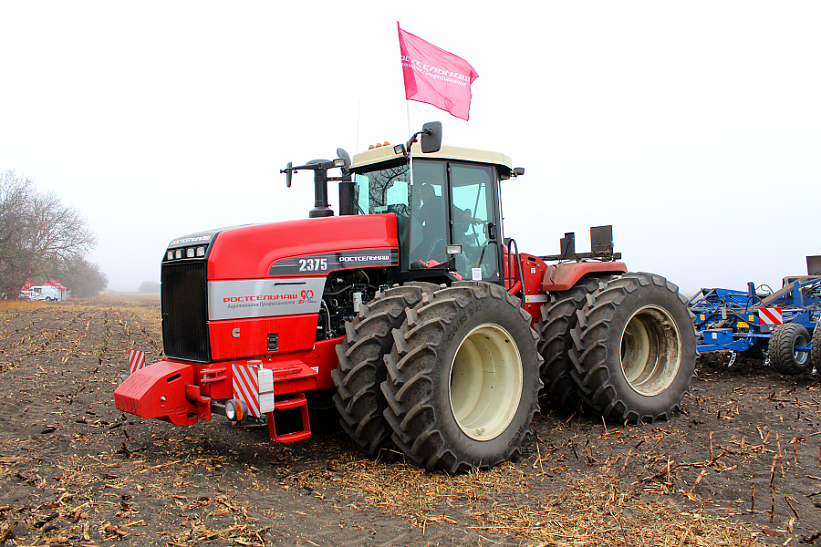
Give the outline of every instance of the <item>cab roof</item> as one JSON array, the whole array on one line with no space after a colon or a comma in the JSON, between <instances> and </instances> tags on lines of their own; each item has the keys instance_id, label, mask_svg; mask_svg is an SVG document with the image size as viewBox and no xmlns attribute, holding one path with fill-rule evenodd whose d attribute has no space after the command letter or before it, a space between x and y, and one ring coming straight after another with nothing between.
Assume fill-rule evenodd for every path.
<instances>
[{"instance_id":1,"label":"cab roof","mask_svg":"<svg viewBox=\"0 0 821 547\"><path fill-rule=\"evenodd\" d=\"M412 144L410 157L417 158L445 159L490 164L501 167L503 174L509 175L513 169L512 159L502 153L443 145L438 152L423 154L419 143ZM386 145L381 147L371 149L355 155L352 160L351 169L355 170L375 164L402 158L401 154L396 153L392 145Z\"/></svg>"}]
</instances>

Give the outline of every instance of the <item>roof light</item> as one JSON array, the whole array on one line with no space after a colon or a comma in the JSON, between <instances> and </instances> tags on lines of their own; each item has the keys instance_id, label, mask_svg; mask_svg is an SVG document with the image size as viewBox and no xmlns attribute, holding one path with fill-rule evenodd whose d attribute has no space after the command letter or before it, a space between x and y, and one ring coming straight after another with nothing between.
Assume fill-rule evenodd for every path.
<instances>
[{"instance_id":1,"label":"roof light","mask_svg":"<svg viewBox=\"0 0 821 547\"><path fill-rule=\"evenodd\" d=\"M167 253L167 260L173 260L174 256L174 255L173 251L169 250Z\"/></svg>"},{"instance_id":2,"label":"roof light","mask_svg":"<svg viewBox=\"0 0 821 547\"><path fill-rule=\"evenodd\" d=\"M181 249L177 249L175 252L175 258L179 259L182 258L182 251Z\"/></svg>"},{"instance_id":3,"label":"roof light","mask_svg":"<svg viewBox=\"0 0 821 547\"><path fill-rule=\"evenodd\" d=\"M206 248L204 247L199 247L196 249L196 253L197 257L204 257Z\"/></svg>"},{"instance_id":4,"label":"roof light","mask_svg":"<svg viewBox=\"0 0 821 547\"><path fill-rule=\"evenodd\" d=\"M186 249L186 258L194 258L195 254L195 248L191 247Z\"/></svg>"}]
</instances>

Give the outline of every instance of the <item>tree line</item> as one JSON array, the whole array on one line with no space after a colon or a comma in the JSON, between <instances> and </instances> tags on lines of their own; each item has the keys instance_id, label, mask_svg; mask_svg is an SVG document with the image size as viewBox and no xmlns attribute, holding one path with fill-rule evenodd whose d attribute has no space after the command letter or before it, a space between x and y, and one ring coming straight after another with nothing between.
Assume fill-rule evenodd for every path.
<instances>
[{"instance_id":1,"label":"tree line","mask_svg":"<svg viewBox=\"0 0 821 547\"><path fill-rule=\"evenodd\" d=\"M66 205L52 192L39 192L32 181L17 175L12 171L0 172L0 294L7 298L16 298L28 278L55 279L68 288L75 297L95 296L107 287L108 279L97 264L89 262L85 255L96 247L96 238L78 211Z\"/></svg>"}]
</instances>

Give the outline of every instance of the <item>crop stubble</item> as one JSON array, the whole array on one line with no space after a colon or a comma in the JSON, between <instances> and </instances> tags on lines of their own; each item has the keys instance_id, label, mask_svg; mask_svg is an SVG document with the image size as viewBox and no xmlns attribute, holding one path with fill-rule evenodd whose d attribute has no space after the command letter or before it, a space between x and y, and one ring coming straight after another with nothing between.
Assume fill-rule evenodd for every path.
<instances>
[{"instance_id":1,"label":"crop stubble","mask_svg":"<svg viewBox=\"0 0 821 547\"><path fill-rule=\"evenodd\" d=\"M728 370L726 354L707 354L699 360L699 375L681 413L668 422L639 425L608 424L585 414L568 415L545 405L520 461L456 477L424 471L403 463L374 462L360 455L340 430L322 425L328 416L314 418L315 436L295 445L271 445L264 429L238 429L219 419L184 429L123 414L114 408L112 392L130 349L143 349L149 364L162 356L158 299L118 296L52 305L15 306L0 312L0 544L11 545L552 545L821 545L821 418L819 412L819 385L815 376L783 378L758 361L738 361Z\"/></svg>"}]
</instances>

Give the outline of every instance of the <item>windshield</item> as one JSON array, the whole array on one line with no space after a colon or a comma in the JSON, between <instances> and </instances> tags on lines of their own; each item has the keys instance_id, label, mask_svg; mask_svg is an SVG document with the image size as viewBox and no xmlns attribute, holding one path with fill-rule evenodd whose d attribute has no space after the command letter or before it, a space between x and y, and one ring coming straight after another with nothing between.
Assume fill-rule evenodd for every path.
<instances>
[{"instance_id":1,"label":"windshield","mask_svg":"<svg viewBox=\"0 0 821 547\"><path fill-rule=\"evenodd\" d=\"M408 246L410 227L410 195L411 191L409 166L405 162L394 166L356 174L354 179L355 185L355 192L356 214L360 215L390 213L396 214L397 220L397 233L400 244L400 269L407 269L409 251Z\"/></svg>"},{"instance_id":2,"label":"windshield","mask_svg":"<svg viewBox=\"0 0 821 547\"><path fill-rule=\"evenodd\" d=\"M406 214L410 196L410 177L408 164L402 164L397 166L358 174L355 177L355 201L357 205L357 214L376 214L392 212L396 214Z\"/></svg>"}]
</instances>

